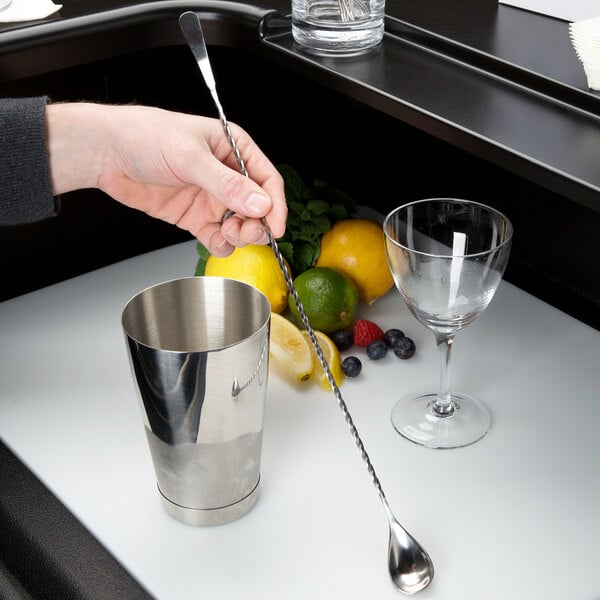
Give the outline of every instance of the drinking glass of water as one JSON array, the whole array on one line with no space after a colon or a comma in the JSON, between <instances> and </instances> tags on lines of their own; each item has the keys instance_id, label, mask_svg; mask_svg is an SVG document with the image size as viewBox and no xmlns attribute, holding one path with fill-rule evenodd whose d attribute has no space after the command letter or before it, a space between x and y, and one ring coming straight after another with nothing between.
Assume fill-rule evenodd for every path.
<instances>
[{"instance_id":1,"label":"drinking glass of water","mask_svg":"<svg viewBox=\"0 0 600 600\"><path fill-rule=\"evenodd\" d=\"M379 45L383 37L385 0L292 0L292 32L295 42L309 52L322 55L353 56L372 50Z\"/></svg>"}]
</instances>

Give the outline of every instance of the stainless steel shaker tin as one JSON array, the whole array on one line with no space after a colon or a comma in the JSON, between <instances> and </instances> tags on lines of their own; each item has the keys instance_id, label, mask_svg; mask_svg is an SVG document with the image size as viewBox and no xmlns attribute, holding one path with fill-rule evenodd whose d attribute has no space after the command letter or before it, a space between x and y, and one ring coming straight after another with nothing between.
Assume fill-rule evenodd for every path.
<instances>
[{"instance_id":1,"label":"stainless steel shaker tin","mask_svg":"<svg viewBox=\"0 0 600 600\"><path fill-rule=\"evenodd\" d=\"M231 521L245 514L257 502L267 380L270 306L265 296L253 287L234 280L214 277L190 277L164 282L144 290L132 298L124 308L122 319L132 371L136 382L147 436L163 506L173 518L191 525L216 525Z\"/></svg>"}]
</instances>

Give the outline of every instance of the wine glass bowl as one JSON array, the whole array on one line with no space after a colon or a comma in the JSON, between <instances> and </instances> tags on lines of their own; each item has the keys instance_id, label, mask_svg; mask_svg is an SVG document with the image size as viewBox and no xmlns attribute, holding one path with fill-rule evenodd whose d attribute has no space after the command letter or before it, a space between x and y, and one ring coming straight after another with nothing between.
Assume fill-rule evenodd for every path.
<instances>
[{"instance_id":1,"label":"wine glass bowl","mask_svg":"<svg viewBox=\"0 0 600 600\"><path fill-rule=\"evenodd\" d=\"M477 319L492 299L501 280L509 257L512 238L512 224L503 214L492 208L473 201L447 198L436 198L413 202L397 208L385 218L384 227L387 258L397 288L411 313L435 335L439 358L440 381L438 392L406 396L398 402L392 411L392 423L398 432L411 441L432 448L450 448L468 445L482 438L490 427L491 418L486 408L478 401L468 396L449 391L449 367L451 351L456 333Z\"/></svg>"}]
</instances>

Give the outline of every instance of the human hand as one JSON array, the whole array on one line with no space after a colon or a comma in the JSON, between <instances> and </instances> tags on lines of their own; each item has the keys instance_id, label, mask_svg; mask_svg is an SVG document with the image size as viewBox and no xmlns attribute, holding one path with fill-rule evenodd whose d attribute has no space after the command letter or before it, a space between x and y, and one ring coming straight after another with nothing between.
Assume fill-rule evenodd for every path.
<instances>
[{"instance_id":1,"label":"human hand","mask_svg":"<svg viewBox=\"0 0 600 600\"><path fill-rule=\"evenodd\" d=\"M237 145L244 160L249 177L240 174L235 158L218 120L172 112L144 106L112 106L82 103L49 104L46 109L47 127L47 144L53 193L57 195L76 189L91 187L99 188L118 201L189 231L216 256L227 256L238 246L267 243L268 237L261 221L264 217L275 239L284 234L287 211L282 177L246 132L236 125L229 123ZM222 216L228 209L234 212L234 216L221 223Z\"/></svg>"}]
</instances>

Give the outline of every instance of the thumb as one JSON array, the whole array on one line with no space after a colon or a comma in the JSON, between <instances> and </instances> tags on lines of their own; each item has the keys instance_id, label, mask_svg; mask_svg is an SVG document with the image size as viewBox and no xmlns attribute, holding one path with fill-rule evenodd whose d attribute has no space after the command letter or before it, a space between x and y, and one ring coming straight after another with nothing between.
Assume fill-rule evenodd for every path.
<instances>
[{"instance_id":1,"label":"thumb","mask_svg":"<svg viewBox=\"0 0 600 600\"><path fill-rule=\"evenodd\" d=\"M260 186L249 178L228 167L211 155L210 159L204 163L201 175L201 187L207 191L212 197L228 209L250 218L261 218L267 215L272 207L272 200Z\"/></svg>"}]
</instances>

